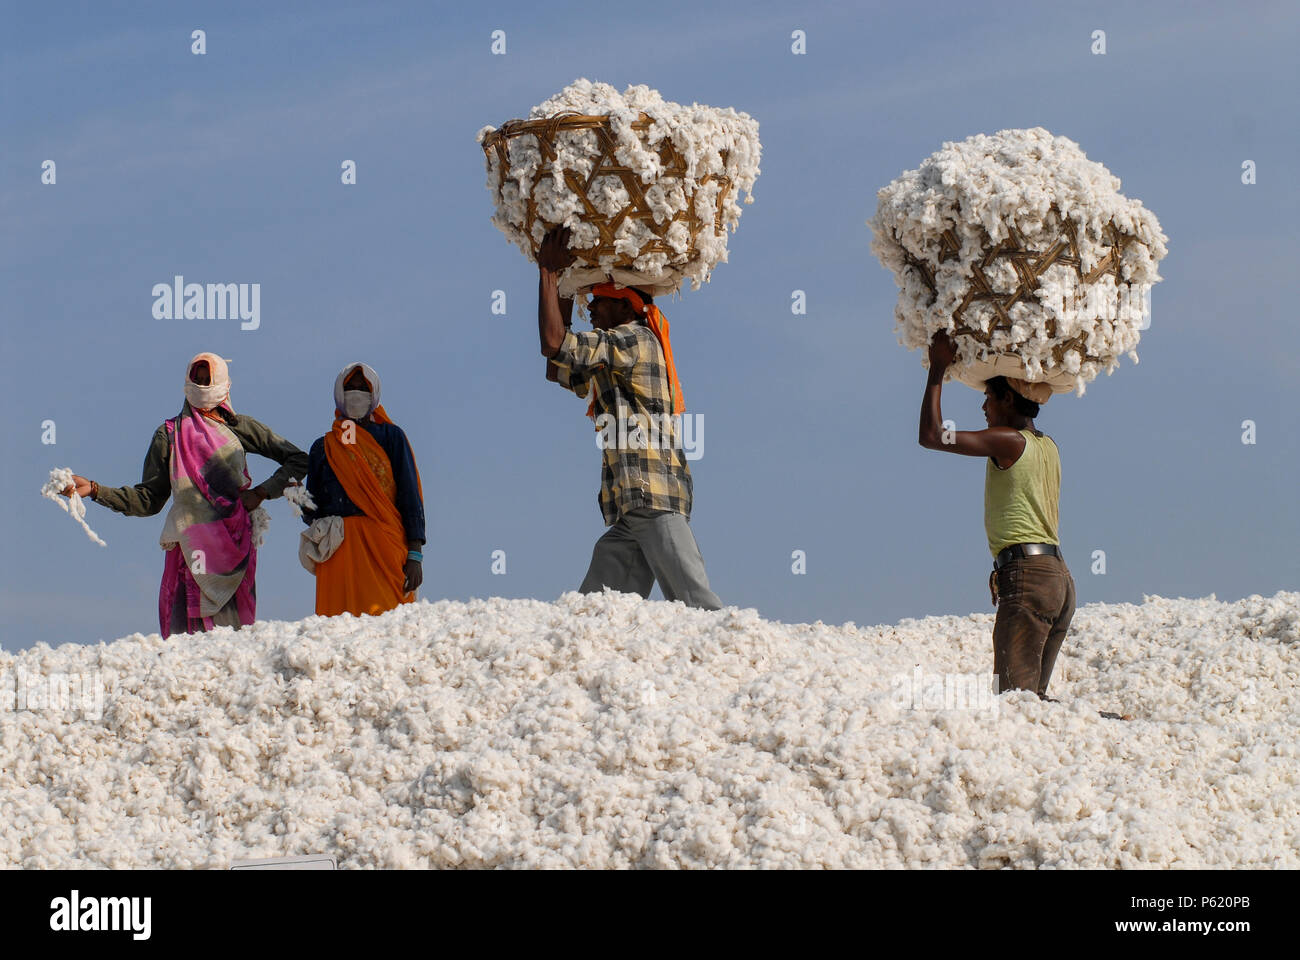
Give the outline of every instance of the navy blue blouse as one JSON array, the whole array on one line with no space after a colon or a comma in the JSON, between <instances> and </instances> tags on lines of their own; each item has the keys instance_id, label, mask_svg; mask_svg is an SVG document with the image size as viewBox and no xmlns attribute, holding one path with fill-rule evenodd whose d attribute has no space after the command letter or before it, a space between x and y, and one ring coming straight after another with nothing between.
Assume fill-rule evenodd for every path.
<instances>
[{"instance_id":1,"label":"navy blue blouse","mask_svg":"<svg viewBox=\"0 0 1300 960\"><path fill-rule=\"evenodd\" d=\"M383 424L366 420L357 420L358 424L369 432L385 451L392 466L396 488L396 505L401 515L407 540L425 543L425 517L421 493L412 451L404 431L394 424ZM350 499L328 463L323 436L315 441L310 449L306 487L317 507L315 511L303 510L304 523L310 524L319 517L332 516L346 517L360 515L361 511Z\"/></svg>"}]
</instances>

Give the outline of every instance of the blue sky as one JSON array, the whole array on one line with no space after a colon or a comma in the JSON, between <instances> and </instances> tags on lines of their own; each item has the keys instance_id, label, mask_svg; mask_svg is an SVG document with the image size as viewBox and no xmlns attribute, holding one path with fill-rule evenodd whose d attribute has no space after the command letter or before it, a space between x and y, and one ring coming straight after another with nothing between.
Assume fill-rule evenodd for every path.
<instances>
[{"instance_id":1,"label":"blue sky","mask_svg":"<svg viewBox=\"0 0 1300 960\"><path fill-rule=\"evenodd\" d=\"M0 587L0 644L10 649L155 631L161 518L125 519L91 503L88 519L110 546L100 549L37 492L50 467L67 466L106 485L135 483L152 431L180 408L185 361L204 348L232 358L233 404L305 448L330 425L332 380L344 362L364 358L384 377L386 407L413 440L430 518L423 597L552 597L579 584L602 524L597 504L599 457L582 403L544 380L535 327L536 272L493 226L476 129L520 115L577 77L654 86L671 99L738 107L759 119L764 156L755 195L711 284L664 304L689 405L707 424L692 524L721 599L788 621L881 623L919 615L989 610L980 461L930 453L915 444L923 368L894 339L894 282L867 250L876 189L952 138L1038 124L1075 140L1158 215L1171 242L1140 357L1079 397L1057 397L1038 420L1063 448L1062 537L1081 601L1139 601L1143 595L1236 597L1296 588L1300 383L1296 94L1300 15L1292 4L931 4L925 17L906 4L754 3L657 3L624 31L611 7L593 19L590 4L4 4L0 72L1 351L6 382L0 498L6 505ZM150 288L179 274L192 281L261 283L261 328L242 332L237 321L155 321ZM314 583L295 561L299 525L280 500L257 570L260 617L295 620L312 613ZM964 428L982 426L977 392L949 386L944 411ZM791 316L792 290L807 291L808 315ZM206 30L207 55L190 54L191 30ZM357 162L357 186L339 184L342 161ZM807 32L807 55L791 55L792 30ZM1089 52L1094 29L1107 31L1106 56ZM807 575L791 574L791 551L806 551ZM506 31L507 55L491 55L490 34ZM489 312L495 289L507 291L507 315ZM59 182L41 185L41 162L53 159ZM1090 573L1092 551L1106 551L1107 574ZM56 421L57 444L41 444L42 421ZM506 551L507 574L491 574L492 551ZM1245 159L1257 163L1258 183L1240 183ZM1257 443L1241 443L1244 419L1256 421ZM255 483L274 465L250 458Z\"/></svg>"}]
</instances>

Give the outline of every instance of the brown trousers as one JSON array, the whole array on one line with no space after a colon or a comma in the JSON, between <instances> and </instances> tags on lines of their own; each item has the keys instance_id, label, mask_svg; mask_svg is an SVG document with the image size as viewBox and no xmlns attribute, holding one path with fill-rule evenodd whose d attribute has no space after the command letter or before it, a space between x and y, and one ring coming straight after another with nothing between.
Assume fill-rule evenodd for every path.
<instances>
[{"instance_id":1,"label":"brown trousers","mask_svg":"<svg viewBox=\"0 0 1300 960\"><path fill-rule=\"evenodd\" d=\"M1056 658L1075 612L1076 594L1074 581L1063 559L1048 554L1015 559L992 573L990 583L997 612L993 633L994 663L999 692L1014 689L1032 690L1041 697L1045 695Z\"/></svg>"}]
</instances>

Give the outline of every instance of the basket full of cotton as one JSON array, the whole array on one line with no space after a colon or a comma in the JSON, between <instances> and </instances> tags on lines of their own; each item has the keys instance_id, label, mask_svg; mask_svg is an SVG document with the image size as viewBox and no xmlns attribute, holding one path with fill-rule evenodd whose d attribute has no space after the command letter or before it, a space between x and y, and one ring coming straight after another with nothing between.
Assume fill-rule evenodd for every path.
<instances>
[{"instance_id":1,"label":"basket full of cotton","mask_svg":"<svg viewBox=\"0 0 1300 960\"><path fill-rule=\"evenodd\" d=\"M1011 129L944 144L941 149L879 191L871 249L894 275L900 291L895 313L900 342L909 349L924 348L939 329L951 333L959 349L953 376L978 389L992 376L1002 375L1050 384L1053 392L1083 391L1100 372L1112 373L1126 353L1136 363L1140 331L1149 324L1149 296L1168 242L1153 212L1119 192L1121 182L1102 165L1087 158L1077 143L1041 128Z\"/></svg>"},{"instance_id":2,"label":"basket full of cotton","mask_svg":"<svg viewBox=\"0 0 1300 960\"><path fill-rule=\"evenodd\" d=\"M696 104L684 105L667 101L646 85L634 85L619 93L612 85L580 79L530 111L528 117L478 131L477 139L485 153L488 189L494 199L494 224L532 260L548 229L559 225L571 228L570 248L578 259L561 277L560 294L569 295L608 280L660 294L675 291L688 280L696 290L727 257L727 234L735 230L740 218L739 193L750 203L761 157L757 122L745 113Z\"/></svg>"}]
</instances>

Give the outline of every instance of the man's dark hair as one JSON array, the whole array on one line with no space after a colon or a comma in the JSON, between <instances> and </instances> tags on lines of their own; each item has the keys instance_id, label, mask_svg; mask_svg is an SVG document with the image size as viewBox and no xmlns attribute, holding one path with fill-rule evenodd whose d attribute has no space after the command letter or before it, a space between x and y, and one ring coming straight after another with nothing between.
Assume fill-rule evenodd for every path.
<instances>
[{"instance_id":1,"label":"man's dark hair","mask_svg":"<svg viewBox=\"0 0 1300 960\"><path fill-rule=\"evenodd\" d=\"M996 397L1004 401L1009 393L1013 399L1013 406L1017 413L1030 419L1036 418L1040 410L1040 405L1015 391L1004 376L997 376L986 381L986 386L991 389Z\"/></svg>"}]
</instances>

